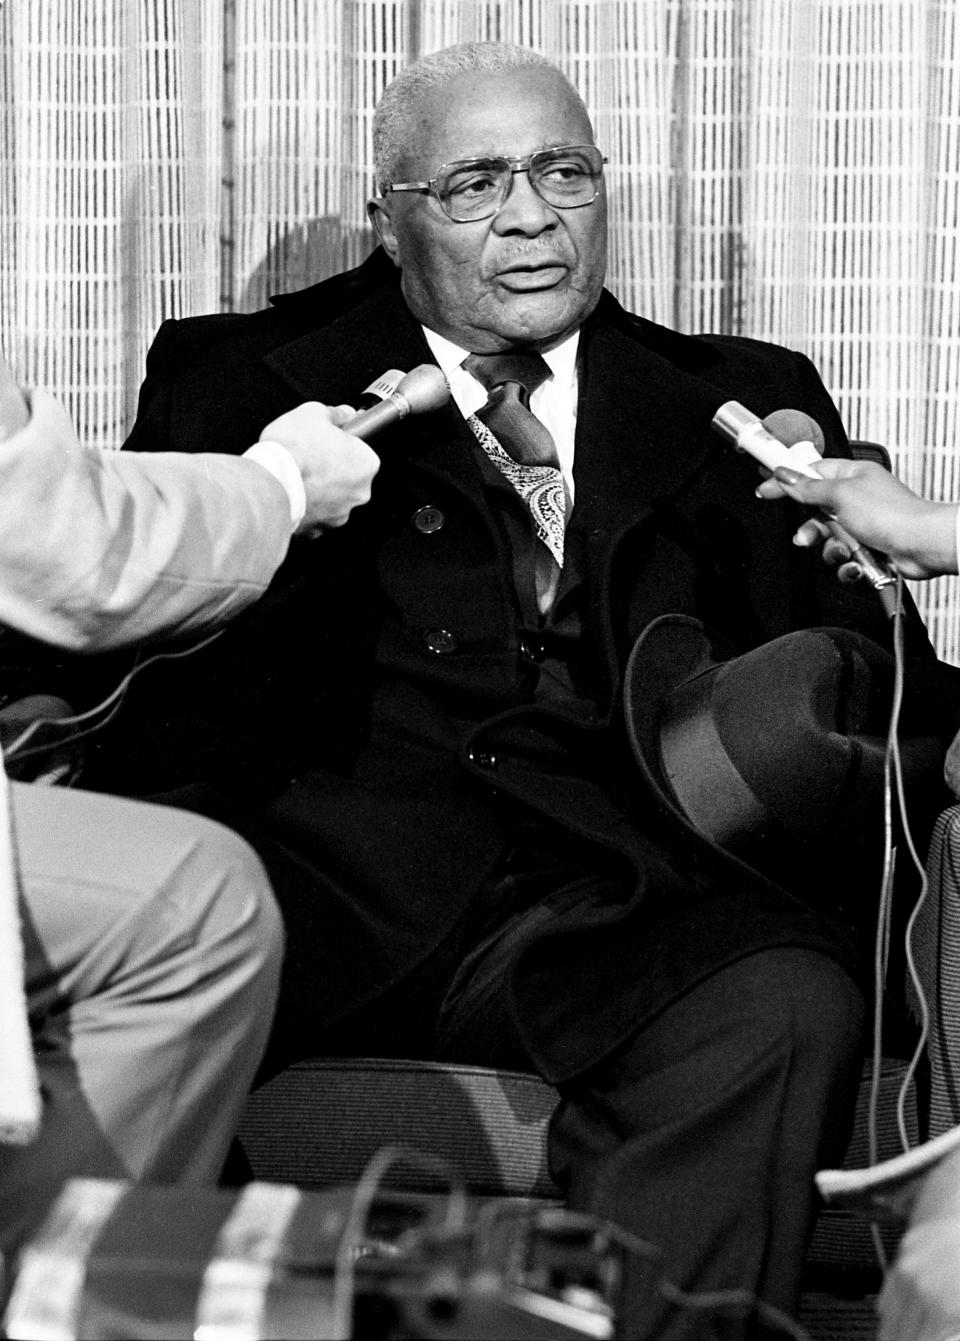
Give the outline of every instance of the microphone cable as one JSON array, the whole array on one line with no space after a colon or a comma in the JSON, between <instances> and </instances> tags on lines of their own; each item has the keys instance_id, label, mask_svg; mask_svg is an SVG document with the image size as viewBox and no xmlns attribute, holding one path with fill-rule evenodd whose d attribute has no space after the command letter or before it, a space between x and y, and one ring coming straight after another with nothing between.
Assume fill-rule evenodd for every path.
<instances>
[{"instance_id":1,"label":"microphone cable","mask_svg":"<svg viewBox=\"0 0 960 1341\"><path fill-rule=\"evenodd\" d=\"M80 713L60 718L39 717L32 722L2 752L3 759L11 763L20 762L55 749L67 749L101 729L118 713L131 683L137 674L158 661L180 659L190 656L204 649L221 637L226 630L225 625L200 641L185 648L159 651L141 660L141 649L136 652L130 669L108 695L96 705ZM44 726L66 727L77 726L82 728L60 739L29 747L29 741Z\"/></svg>"},{"instance_id":2,"label":"microphone cable","mask_svg":"<svg viewBox=\"0 0 960 1341\"><path fill-rule=\"evenodd\" d=\"M868 1162L872 1166L879 1162L879 1138L878 1123L883 1031L883 999L889 961L896 859L893 837L894 817L894 799L903 840L920 879L920 888L907 922L904 935L905 962L919 1017L919 1035L897 1094L896 1109L897 1130L903 1152L912 1148L906 1120L906 1102L927 1043L929 1034L929 1007L914 956L912 941L915 924L927 898L928 882L925 867L917 852L910 827L904 786L899 738L899 726L904 687L903 577L897 573L895 602L891 618L894 660L894 682L884 761L883 787L884 853L874 952L874 996L871 1074L868 1101ZM879 1265L886 1270L887 1257L878 1226L872 1221L871 1232Z\"/></svg>"},{"instance_id":3,"label":"microphone cable","mask_svg":"<svg viewBox=\"0 0 960 1341\"><path fill-rule=\"evenodd\" d=\"M467 1192L464 1183L444 1158L402 1145L386 1145L378 1149L367 1161L353 1190L334 1261L331 1308L334 1326L333 1335L352 1336L352 1321L356 1290L356 1263L362 1259L366 1244L370 1212L390 1170L399 1163L406 1163L415 1169L439 1178L447 1184L446 1196L440 1212L443 1222L440 1230L452 1239L464 1230L469 1221ZM410 1240L416 1242L417 1230L407 1232Z\"/></svg>"}]
</instances>

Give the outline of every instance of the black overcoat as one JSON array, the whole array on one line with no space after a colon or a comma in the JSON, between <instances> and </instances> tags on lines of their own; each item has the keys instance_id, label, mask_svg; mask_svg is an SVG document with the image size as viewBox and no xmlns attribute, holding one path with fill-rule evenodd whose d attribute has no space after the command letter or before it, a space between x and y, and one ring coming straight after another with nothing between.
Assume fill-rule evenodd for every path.
<instances>
[{"instance_id":1,"label":"black overcoat","mask_svg":"<svg viewBox=\"0 0 960 1341\"><path fill-rule=\"evenodd\" d=\"M629 314L606 292L583 330L575 472L577 500L566 540L584 575L582 672L597 707L587 718L534 704L537 638L519 622L504 535L488 507L472 434L454 406L409 419L377 440L382 463L371 501L341 529L295 545L265 598L207 650L144 670L98 750L98 785L137 794L166 795L228 817L263 849L280 895L298 885L289 952L292 970L312 981L318 1026L403 978L453 927L504 847L504 814L514 798L596 843L623 874L623 897L557 921L520 958L512 990L521 1030L544 1074L556 1081L575 1074L699 978L758 946L798 942L843 954L844 936L829 922L670 826L631 768L622 725L620 678L633 640L651 618L671 610L695 615L743 649L803 625L849 625L888 643L887 624L872 594L841 587L819 559L790 543L799 516L791 504L759 503L756 466L722 445L709 426L717 405L734 397L761 416L784 406L807 411L821 424L832 455L849 451L839 418L810 361L797 353L737 337L686 337ZM257 314L204 317L165 324L151 349L131 450L242 451L272 418L306 399L352 403L382 371L432 361L428 345L403 304L395 274L378 252L358 270L282 299ZM933 684L939 668L918 624L908 635L911 670ZM277 846L290 864L273 864Z\"/></svg>"}]
</instances>

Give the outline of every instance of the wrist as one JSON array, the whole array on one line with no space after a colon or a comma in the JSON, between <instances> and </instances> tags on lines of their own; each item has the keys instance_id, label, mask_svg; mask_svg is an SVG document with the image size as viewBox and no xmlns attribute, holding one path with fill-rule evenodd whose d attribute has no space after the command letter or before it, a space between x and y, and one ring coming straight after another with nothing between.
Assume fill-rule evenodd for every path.
<instances>
[{"instance_id":1,"label":"wrist","mask_svg":"<svg viewBox=\"0 0 960 1341\"><path fill-rule=\"evenodd\" d=\"M960 505L953 503L934 503L931 517L925 558L932 575L958 573L958 554L960 554Z\"/></svg>"},{"instance_id":2,"label":"wrist","mask_svg":"<svg viewBox=\"0 0 960 1341\"><path fill-rule=\"evenodd\" d=\"M903 570L906 576L932 577L958 572L958 551L960 547L960 504L924 500L923 505L910 529L910 543L902 546L890 556Z\"/></svg>"},{"instance_id":3,"label":"wrist","mask_svg":"<svg viewBox=\"0 0 960 1341\"><path fill-rule=\"evenodd\" d=\"M269 472L284 488L290 504L291 530L295 531L303 520L306 510L306 493L301 471L290 450L281 443L270 440L260 440L243 453L244 457L254 461Z\"/></svg>"}]
</instances>

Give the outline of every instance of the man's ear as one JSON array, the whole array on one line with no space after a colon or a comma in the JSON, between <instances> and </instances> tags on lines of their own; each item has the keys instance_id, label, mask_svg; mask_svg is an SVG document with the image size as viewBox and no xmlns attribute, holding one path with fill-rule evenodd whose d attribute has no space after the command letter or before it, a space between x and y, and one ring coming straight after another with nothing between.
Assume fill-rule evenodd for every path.
<instances>
[{"instance_id":1,"label":"man's ear","mask_svg":"<svg viewBox=\"0 0 960 1341\"><path fill-rule=\"evenodd\" d=\"M380 245L395 265L399 267L399 241L392 222L390 211L384 199L375 197L368 200L367 207L368 218L377 235Z\"/></svg>"}]
</instances>

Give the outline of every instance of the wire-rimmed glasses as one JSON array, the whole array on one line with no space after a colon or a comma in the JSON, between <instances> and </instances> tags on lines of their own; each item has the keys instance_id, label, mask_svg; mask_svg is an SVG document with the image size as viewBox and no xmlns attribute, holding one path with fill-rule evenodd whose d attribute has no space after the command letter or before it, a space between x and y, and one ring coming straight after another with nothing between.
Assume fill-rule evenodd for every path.
<instances>
[{"instance_id":1,"label":"wire-rimmed glasses","mask_svg":"<svg viewBox=\"0 0 960 1341\"><path fill-rule=\"evenodd\" d=\"M480 221L495 216L507 201L515 172L526 172L532 187L543 200L554 208L571 209L591 204L599 194L603 165L608 161L594 145L572 145L544 149L523 157L481 157L444 163L430 180L384 184L383 194L402 191L431 191L444 212L454 222Z\"/></svg>"}]
</instances>

